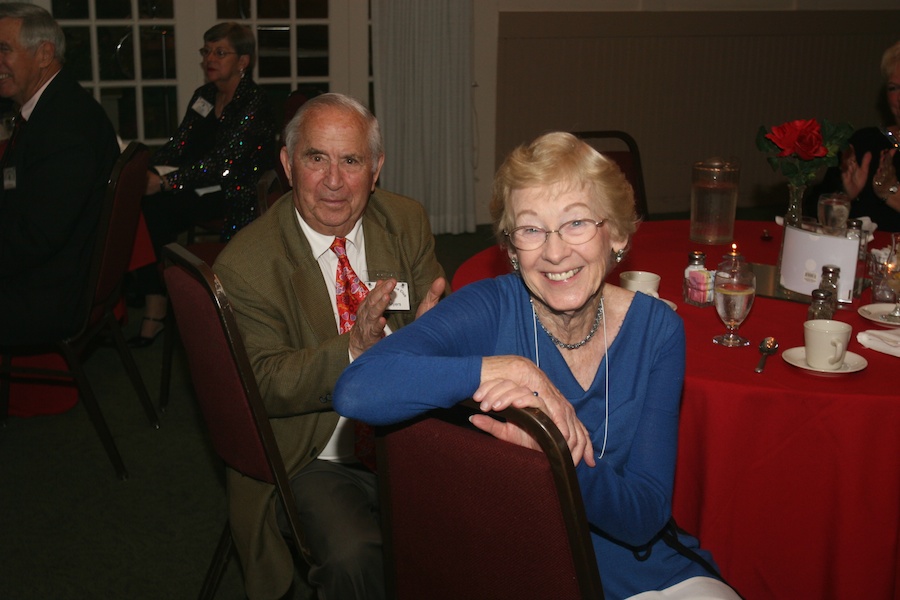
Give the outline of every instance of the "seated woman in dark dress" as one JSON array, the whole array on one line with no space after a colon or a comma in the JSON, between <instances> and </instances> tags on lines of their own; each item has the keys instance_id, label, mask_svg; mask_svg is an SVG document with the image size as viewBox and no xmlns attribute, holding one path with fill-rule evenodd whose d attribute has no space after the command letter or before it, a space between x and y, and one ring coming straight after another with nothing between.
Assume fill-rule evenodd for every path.
<instances>
[{"instance_id":1,"label":"seated woman in dark dress","mask_svg":"<svg viewBox=\"0 0 900 600\"><path fill-rule=\"evenodd\" d=\"M204 47L199 50L207 83L195 91L183 120L173 137L154 154L153 163L156 167L148 173L146 194L142 207L152 241L158 257L163 246L176 240L177 236L195 223L220 218L225 220L220 240L226 241L238 230L256 217L256 183L261 173L275 165L276 123L265 101L263 92L251 78L251 70L255 60L255 39L250 29L236 23L221 23L204 33ZM146 295L146 305L140 333L128 342L133 347L149 346L162 329L168 303L155 264L139 269L137 278L140 291Z\"/></svg>"},{"instance_id":2,"label":"seated woman in dark dress","mask_svg":"<svg viewBox=\"0 0 900 600\"><path fill-rule=\"evenodd\" d=\"M856 131L849 141L851 147L844 157L840 166L828 170L821 184L817 186L809 199L810 205L814 205L821 193L844 190L853 200L850 218L869 217L882 230L894 232L900 231L900 186L897 175L900 164L900 154L884 132L888 130L900 139L900 41L884 51L881 67L885 82L886 99L892 122L884 128L868 127Z\"/></svg>"}]
</instances>

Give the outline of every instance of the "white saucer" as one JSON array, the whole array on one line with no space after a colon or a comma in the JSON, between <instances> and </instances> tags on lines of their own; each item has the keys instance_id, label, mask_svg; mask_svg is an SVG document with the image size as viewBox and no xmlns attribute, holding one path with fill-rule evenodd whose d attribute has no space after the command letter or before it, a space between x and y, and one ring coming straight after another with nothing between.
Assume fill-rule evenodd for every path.
<instances>
[{"instance_id":1,"label":"white saucer","mask_svg":"<svg viewBox=\"0 0 900 600\"><path fill-rule=\"evenodd\" d=\"M677 311L677 305L673 302L669 300L661 298L660 299L674 311Z\"/></svg>"},{"instance_id":2,"label":"white saucer","mask_svg":"<svg viewBox=\"0 0 900 600\"><path fill-rule=\"evenodd\" d=\"M866 368L868 363L864 357L849 351L845 353L845 359L840 369L834 370L830 370L814 368L809 366L806 361L806 356L805 347L801 346L785 350L782 354L783 359L790 364L799 368L816 373L828 375L834 375L852 373L859 371Z\"/></svg>"},{"instance_id":3,"label":"white saucer","mask_svg":"<svg viewBox=\"0 0 900 600\"><path fill-rule=\"evenodd\" d=\"M891 303L876 303L859 307L858 314L864 318L883 326L895 328L900 326L900 324L888 322L882 319L881 316L891 312L897 304Z\"/></svg>"}]
</instances>

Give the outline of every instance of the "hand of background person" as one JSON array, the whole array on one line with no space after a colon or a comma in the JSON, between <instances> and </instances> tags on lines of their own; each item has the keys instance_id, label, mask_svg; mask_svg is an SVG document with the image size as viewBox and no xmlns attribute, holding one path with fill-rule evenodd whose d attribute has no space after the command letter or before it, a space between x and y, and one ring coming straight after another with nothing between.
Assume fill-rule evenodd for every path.
<instances>
[{"instance_id":1,"label":"hand of background person","mask_svg":"<svg viewBox=\"0 0 900 600\"><path fill-rule=\"evenodd\" d=\"M447 281L442 277L438 277L432 284L424 299L420 304L416 312L416 318L418 318L436 305L441 298L447 285Z\"/></svg>"},{"instance_id":2,"label":"hand of background person","mask_svg":"<svg viewBox=\"0 0 900 600\"><path fill-rule=\"evenodd\" d=\"M161 176L155 172L147 170L147 179L146 186L145 195L153 195L159 193L161 190Z\"/></svg>"},{"instance_id":3,"label":"hand of background person","mask_svg":"<svg viewBox=\"0 0 900 600\"><path fill-rule=\"evenodd\" d=\"M893 161L894 156L897 151L895 147L881 151L878 167L873 177L873 190L878 197L885 199L890 195L890 188L898 182L897 175L894 168Z\"/></svg>"},{"instance_id":4,"label":"hand of background person","mask_svg":"<svg viewBox=\"0 0 900 600\"><path fill-rule=\"evenodd\" d=\"M565 399L545 374L530 361L520 356L499 356L483 358L481 384L473 396L484 412L499 411L512 405L518 408L537 407L549 416L566 440L575 465L583 459L592 468L596 463L589 433L583 423L579 420L571 403ZM474 415L471 420L475 426L500 439L528 447L537 448L536 443L528 434L513 424L500 422L486 415Z\"/></svg>"},{"instance_id":5,"label":"hand of background person","mask_svg":"<svg viewBox=\"0 0 900 600\"><path fill-rule=\"evenodd\" d=\"M376 284L368 293L357 309L356 320L349 334L349 351L351 356L354 360L382 338L387 321L384 314L390 304L392 293L397 283L395 279L379 280Z\"/></svg>"},{"instance_id":6,"label":"hand of background person","mask_svg":"<svg viewBox=\"0 0 900 600\"><path fill-rule=\"evenodd\" d=\"M852 144L848 148L843 151L841 161L841 174L844 190L851 199L857 198L865 186L867 181L872 155L870 152L865 153L860 164L856 161L856 154Z\"/></svg>"}]
</instances>

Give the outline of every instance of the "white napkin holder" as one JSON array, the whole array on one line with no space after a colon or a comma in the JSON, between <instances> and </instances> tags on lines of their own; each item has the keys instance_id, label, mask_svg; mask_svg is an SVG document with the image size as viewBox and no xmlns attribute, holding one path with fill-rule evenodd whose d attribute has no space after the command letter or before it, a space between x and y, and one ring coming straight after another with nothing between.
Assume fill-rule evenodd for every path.
<instances>
[{"instance_id":1,"label":"white napkin holder","mask_svg":"<svg viewBox=\"0 0 900 600\"><path fill-rule=\"evenodd\" d=\"M856 272L859 244L858 240L824 234L787 225L784 229L784 240L781 259L780 284L787 290L806 295L811 295L812 291L818 288L823 266L831 264L840 268L838 299L840 303L851 303L853 299L853 289Z\"/></svg>"}]
</instances>

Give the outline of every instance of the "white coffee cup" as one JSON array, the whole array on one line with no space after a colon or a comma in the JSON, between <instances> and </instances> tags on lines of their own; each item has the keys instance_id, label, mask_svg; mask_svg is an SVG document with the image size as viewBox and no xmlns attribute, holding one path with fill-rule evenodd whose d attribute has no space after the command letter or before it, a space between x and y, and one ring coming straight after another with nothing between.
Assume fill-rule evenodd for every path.
<instances>
[{"instance_id":1,"label":"white coffee cup","mask_svg":"<svg viewBox=\"0 0 900 600\"><path fill-rule=\"evenodd\" d=\"M651 272L641 271L627 271L620 274L620 284L622 288L632 291L638 292L642 292L653 297L658 298L658 292L659 284L661 279L660 275Z\"/></svg>"},{"instance_id":2,"label":"white coffee cup","mask_svg":"<svg viewBox=\"0 0 900 600\"><path fill-rule=\"evenodd\" d=\"M840 321L824 320L812 320L804 322L804 335L806 362L811 368L823 370L838 370L842 367L852 331L851 325Z\"/></svg>"}]
</instances>

